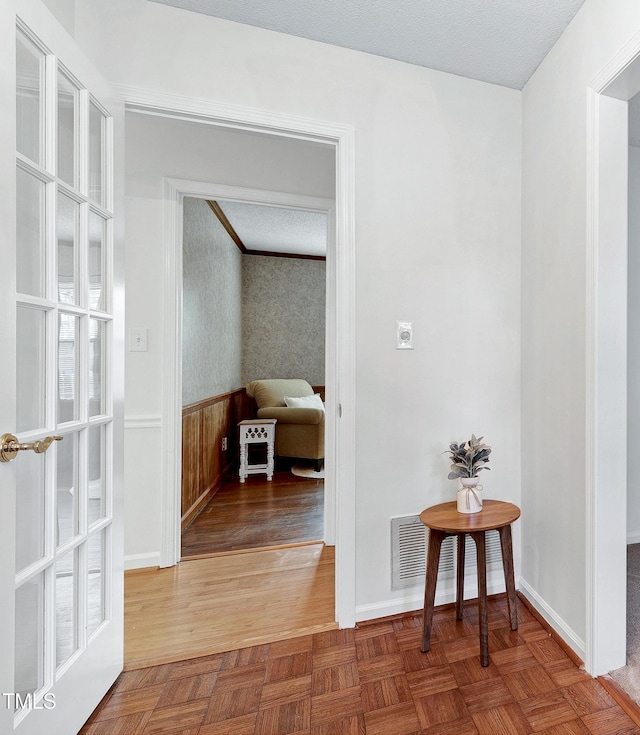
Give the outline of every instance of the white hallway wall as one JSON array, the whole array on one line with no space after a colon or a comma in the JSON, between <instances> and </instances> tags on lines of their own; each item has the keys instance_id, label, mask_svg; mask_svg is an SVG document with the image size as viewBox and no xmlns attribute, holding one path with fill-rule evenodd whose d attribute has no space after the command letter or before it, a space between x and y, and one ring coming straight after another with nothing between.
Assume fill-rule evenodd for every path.
<instances>
[{"instance_id":1,"label":"white hallway wall","mask_svg":"<svg viewBox=\"0 0 640 735\"><path fill-rule=\"evenodd\" d=\"M523 499L522 548L522 583L541 597L577 639L585 639L588 602L586 598L586 468L590 458L586 456L587 261L586 232L587 218L587 92L589 83L640 29L640 4L632 0L588 0L523 90L523 143L522 342L523 428L522 495ZM624 569L609 570L609 574L624 575Z\"/></svg>"},{"instance_id":2,"label":"white hallway wall","mask_svg":"<svg viewBox=\"0 0 640 735\"><path fill-rule=\"evenodd\" d=\"M357 614L360 619L419 605L420 586L405 594L390 591L389 519L453 497L454 485L446 479L447 463L443 451L451 440L481 432L494 447L493 468L484 482L489 496L520 503L520 210L521 96L519 92L359 53L189 13L139 0L93 1L78 7L77 30L116 83L352 125L356 141L356 496ZM147 232L128 223L128 309L160 312L161 297L160 221L150 216ZM151 344L146 368L128 376L128 413L160 415L162 372L162 334ZM148 516L137 515L128 526L128 554L135 536L139 554L156 553L158 534L148 532ZM397 319L415 321L416 350L396 352L394 332ZM138 467L158 466L156 451L137 447ZM135 483L127 485L128 494L157 500L157 488L144 491ZM157 211L158 202L149 202L148 216Z\"/></svg>"}]
</instances>

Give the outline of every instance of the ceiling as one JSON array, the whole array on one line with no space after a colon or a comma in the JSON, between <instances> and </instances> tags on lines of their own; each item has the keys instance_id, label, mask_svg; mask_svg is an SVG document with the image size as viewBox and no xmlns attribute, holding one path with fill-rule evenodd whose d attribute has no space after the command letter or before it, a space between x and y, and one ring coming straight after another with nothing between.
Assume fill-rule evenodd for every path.
<instances>
[{"instance_id":1,"label":"ceiling","mask_svg":"<svg viewBox=\"0 0 640 735\"><path fill-rule=\"evenodd\" d=\"M583 4L585 0L399 0L304 0L273 0L266 2L227 0L150 0L163 4L257 27L368 53L515 89L521 90ZM318 256L324 254L326 246L326 218L316 213L233 202L218 202L247 250Z\"/></svg>"},{"instance_id":2,"label":"ceiling","mask_svg":"<svg viewBox=\"0 0 640 735\"><path fill-rule=\"evenodd\" d=\"M160 3L241 23L351 49L516 89L522 88L582 5L585 0L399 0L271 0L267 2L228 0L152 0Z\"/></svg>"},{"instance_id":3,"label":"ceiling","mask_svg":"<svg viewBox=\"0 0 640 735\"><path fill-rule=\"evenodd\" d=\"M246 203L219 200L216 202L243 245L249 253L275 253L283 255L299 255L323 258L326 254L327 230L327 218L325 213L284 207L277 207Z\"/></svg>"}]
</instances>

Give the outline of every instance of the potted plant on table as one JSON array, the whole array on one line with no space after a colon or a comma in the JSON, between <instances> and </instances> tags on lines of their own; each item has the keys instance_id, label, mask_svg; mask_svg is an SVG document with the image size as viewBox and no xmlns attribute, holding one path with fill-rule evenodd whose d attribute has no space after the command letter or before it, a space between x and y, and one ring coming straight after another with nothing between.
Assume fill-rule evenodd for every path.
<instances>
[{"instance_id":1,"label":"potted plant on table","mask_svg":"<svg viewBox=\"0 0 640 735\"><path fill-rule=\"evenodd\" d=\"M473 434L470 439L459 444L454 442L450 444L448 452L451 459L451 464L448 479L459 479L462 486L457 493L457 506L458 512L465 513L479 512L482 508L482 485L478 484L479 480L478 473L483 470L490 470L487 466L492 449L482 441L483 437L476 438Z\"/></svg>"}]
</instances>

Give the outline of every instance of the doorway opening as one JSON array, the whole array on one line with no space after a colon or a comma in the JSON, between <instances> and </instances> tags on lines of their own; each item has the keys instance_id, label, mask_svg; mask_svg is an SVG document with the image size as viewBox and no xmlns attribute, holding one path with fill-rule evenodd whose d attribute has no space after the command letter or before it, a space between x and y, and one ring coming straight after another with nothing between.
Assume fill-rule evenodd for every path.
<instances>
[{"instance_id":1,"label":"doorway opening","mask_svg":"<svg viewBox=\"0 0 640 735\"><path fill-rule=\"evenodd\" d=\"M324 542L326 521L329 538L335 537L333 488L327 488L325 505L324 456L325 347L327 258L334 257L328 223L334 223L334 200L263 191L258 202L251 191L235 188L235 198L202 199L183 197L182 432L181 560L211 555ZM287 423L293 411L274 410L281 420L282 436L275 425L275 474L267 476L265 443L248 445L250 462L266 465L264 471L239 479L239 422L258 419L258 406L245 388L252 380L285 378L292 391L303 380L303 391L321 397L316 408L301 413L303 424ZM273 197L288 203L275 206L263 202Z\"/></svg>"},{"instance_id":2,"label":"doorway opening","mask_svg":"<svg viewBox=\"0 0 640 735\"><path fill-rule=\"evenodd\" d=\"M143 90L123 89L126 111L136 117L150 115L176 122L188 121L204 129L228 129L251 140L255 132L282 141L302 141L332 148L335 158L335 257L327 262L327 310L326 439L328 447L325 468L327 486L334 487L334 539L328 538L329 528L327 523L326 542L336 544L336 619L342 628L355 625L355 329L354 186L354 140L351 126L258 111L168 95L159 96ZM182 227L182 199L184 195L208 199L225 196L225 191L212 192L203 181L215 178L215 165L195 182L164 178L161 198L164 204L162 239L164 268L162 290L163 326L163 404L160 418L162 442L158 470L161 477L160 567L171 566L179 561L180 539L180 507L181 395L178 341L181 322L181 301L178 297L181 278L179 253L175 250Z\"/></svg>"}]
</instances>

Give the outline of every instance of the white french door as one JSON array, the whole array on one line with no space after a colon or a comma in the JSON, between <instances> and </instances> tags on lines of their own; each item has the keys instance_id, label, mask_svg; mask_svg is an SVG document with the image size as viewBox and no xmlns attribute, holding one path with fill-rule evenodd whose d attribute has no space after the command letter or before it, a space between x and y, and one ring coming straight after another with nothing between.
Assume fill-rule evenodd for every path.
<instances>
[{"instance_id":1,"label":"white french door","mask_svg":"<svg viewBox=\"0 0 640 735\"><path fill-rule=\"evenodd\" d=\"M71 735L77 732L122 669L123 604L120 478L122 424L119 412L122 375L120 318L113 291L117 282L114 207L114 108L109 89L39 0L18 0L1 18L3 38L12 37L11 57L3 50L3 69L13 69L12 85L5 79L1 89L3 113L15 122L2 131L2 190L16 193L1 205L9 236L2 244L0 355L0 548L3 571L0 575L0 645L3 661L0 665L0 733ZM14 148L11 169L5 170L10 148Z\"/></svg>"}]
</instances>

